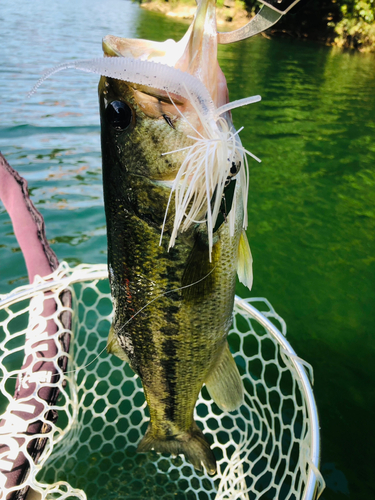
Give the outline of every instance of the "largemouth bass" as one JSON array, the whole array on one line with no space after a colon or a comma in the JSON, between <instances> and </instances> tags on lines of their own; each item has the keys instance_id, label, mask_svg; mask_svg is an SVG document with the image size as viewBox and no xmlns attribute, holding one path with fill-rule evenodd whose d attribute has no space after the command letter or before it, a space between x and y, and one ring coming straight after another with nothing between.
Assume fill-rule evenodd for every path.
<instances>
[{"instance_id":1,"label":"largemouth bass","mask_svg":"<svg viewBox=\"0 0 375 500\"><path fill-rule=\"evenodd\" d=\"M215 138L207 137L209 127L191 98L150 86L102 76L99 86L104 194L107 225L109 274L114 306L114 318L108 341L108 351L127 361L141 379L150 414L150 424L138 448L139 453L151 450L183 455L199 470L203 465L209 474L216 473L216 460L205 437L193 419L194 407L203 383L221 410L232 411L239 407L243 400L242 381L226 341L232 318L237 268L240 264L240 279L251 286L251 253L243 230L244 222L243 185L246 181L239 143L228 111L220 119L220 126L232 139L228 157L220 158L220 151L207 153L209 139L215 147ZM198 78L207 88L217 109L229 101L225 78L217 62L215 0L202 0L198 7L196 17L184 38L179 42L158 43L142 40L129 40L107 35L103 41L104 54L109 57L124 57L165 64ZM205 183L199 188L206 197L207 169L211 165L214 177L215 169L225 173L209 187L209 206L196 202L199 192L181 205L181 196L205 174ZM193 167L179 174L182 163Z\"/></svg>"},{"instance_id":2,"label":"largemouth bass","mask_svg":"<svg viewBox=\"0 0 375 500\"><path fill-rule=\"evenodd\" d=\"M184 455L199 470L204 466L210 475L216 472L216 460L205 437L193 419L194 407L203 383L221 410L234 411L243 401L242 381L226 340L232 318L236 276L250 288L252 283L252 258L245 232L248 185L247 155L260 160L243 148L231 119L230 109L261 100L256 96L229 103L226 81L217 61L217 40L215 0L201 0L192 24L181 41L156 42L107 36L103 39L104 58L63 63L49 71L39 80L32 92L50 75L63 69L74 68L103 75L99 85L104 196L107 225L109 278L114 305L114 318L108 341L108 351L127 361L141 379L150 414L150 424L138 447L139 452L150 450Z\"/></svg>"}]
</instances>

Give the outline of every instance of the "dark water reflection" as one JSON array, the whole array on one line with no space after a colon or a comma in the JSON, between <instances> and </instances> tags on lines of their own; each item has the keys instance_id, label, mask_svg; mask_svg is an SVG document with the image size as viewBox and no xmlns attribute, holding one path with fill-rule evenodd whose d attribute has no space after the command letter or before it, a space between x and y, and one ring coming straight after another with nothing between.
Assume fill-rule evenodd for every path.
<instances>
[{"instance_id":1,"label":"dark water reflection","mask_svg":"<svg viewBox=\"0 0 375 500\"><path fill-rule=\"evenodd\" d=\"M264 100L251 111L244 109L235 112L237 123L247 125L242 137L245 144L264 160L260 166L253 165L249 209L249 234L255 262L255 284L252 293L267 296L286 319L290 338L300 354L314 365L316 378L315 391L321 415L323 447L323 466L330 489L324 494L323 498L342 498L349 490L351 498L367 498L373 496L374 490L369 480L374 463L372 422L375 401L371 382L374 378L373 302L374 298L374 200L375 174L374 170L375 58L342 53L308 44L300 44L287 40L267 41L260 39L247 42L248 66L233 52L225 57L231 68L232 88L236 94L238 75L248 75L252 94L261 93ZM259 55L253 59L250 55L251 48ZM239 288L240 294L246 294L246 290Z\"/></svg>"},{"instance_id":2,"label":"dark water reflection","mask_svg":"<svg viewBox=\"0 0 375 500\"><path fill-rule=\"evenodd\" d=\"M263 102L234 111L235 124L246 127L241 134L243 144L262 159L262 163L251 162L251 183L248 232L253 253L255 278L252 296L266 296L288 324L288 338L299 354L313 365L315 370L315 389L322 425L322 467L328 486L322 498L329 500L349 498L356 500L375 498L373 478L375 444L373 426L375 416L374 375L374 332L375 144L375 56L345 53L313 44L289 40L269 40L259 37L236 45L220 47L220 61L229 84L231 100L260 93ZM49 239L59 258L72 262L104 262L106 258L105 224L102 202L99 127L95 76L71 71L53 76L29 101L25 96L44 69L72 57L94 57L100 55L100 39L107 33L162 40L167 36L179 38L187 26L144 11L126 0L112 0L108 2L78 0L73 4L38 0L28 3L7 0L0 14L0 27L3 43L0 59L0 148L9 161L29 182L34 201L45 217ZM26 271L7 216L0 207L0 289L2 293L26 282ZM237 291L245 297L249 293L240 285Z\"/></svg>"}]
</instances>

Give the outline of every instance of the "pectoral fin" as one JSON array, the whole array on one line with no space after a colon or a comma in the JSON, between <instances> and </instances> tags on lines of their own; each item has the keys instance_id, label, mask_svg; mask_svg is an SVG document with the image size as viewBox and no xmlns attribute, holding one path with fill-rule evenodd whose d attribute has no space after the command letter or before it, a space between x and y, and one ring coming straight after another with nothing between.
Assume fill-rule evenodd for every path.
<instances>
[{"instance_id":1,"label":"pectoral fin","mask_svg":"<svg viewBox=\"0 0 375 500\"><path fill-rule=\"evenodd\" d=\"M225 411L233 411L239 407L243 402L244 394L243 385L235 362L227 344L223 350L223 352L218 362L213 369L206 380L206 386L212 398L218 406L221 409Z\"/></svg>"},{"instance_id":2,"label":"pectoral fin","mask_svg":"<svg viewBox=\"0 0 375 500\"><path fill-rule=\"evenodd\" d=\"M110 328L107 344L107 352L116 356L125 361L129 363L129 360L125 352L121 346L120 345L117 337L114 331L114 329L112 325Z\"/></svg>"},{"instance_id":3,"label":"pectoral fin","mask_svg":"<svg viewBox=\"0 0 375 500\"><path fill-rule=\"evenodd\" d=\"M239 280L246 286L251 290L253 281L253 277L252 264L253 261L249 244L245 230L243 230L240 238L238 256L238 263L237 272Z\"/></svg>"}]
</instances>

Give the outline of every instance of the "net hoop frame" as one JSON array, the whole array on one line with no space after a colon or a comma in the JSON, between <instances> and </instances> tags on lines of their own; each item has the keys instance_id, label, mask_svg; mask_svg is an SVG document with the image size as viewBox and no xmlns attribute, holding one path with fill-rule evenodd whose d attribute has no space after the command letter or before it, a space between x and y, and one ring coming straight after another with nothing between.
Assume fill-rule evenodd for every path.
<instances>
[{"instance_id":1,"label":"net hoop frame","mask_svg":"<svg viewBox=\"0 0 375 500\"><path fill-rule=\"evenodd\" d=\"M264 327L267 332L279 343L285 354L293 365L299 378L300 388L303 394L310 423L310 434L311 438L308 462L310 466L303 494L300 500L312 500L319 497L323 488L321 482L321 475L319 471L320 459L320 430L318 412L310 380L305 365L308 365L296 353L286 338L286 325L280 316L281 332L265 315L247 301L255 302L260 300L268 304L268 299L260 298L242 299L235 295L235 309L239 312L244 311ZM73 273L69 276L64 275L64 262L54 274L59 277L45 281L37 275L34 283L19 287L5 295L0 294L0 309L32 297L38 292L44 292L57 290L61 291L72 284L94 280L103 280L108 279L107 265L103 264L89 265L83 264L72 269L66 266Z\"/></svg>"}]
</instances>

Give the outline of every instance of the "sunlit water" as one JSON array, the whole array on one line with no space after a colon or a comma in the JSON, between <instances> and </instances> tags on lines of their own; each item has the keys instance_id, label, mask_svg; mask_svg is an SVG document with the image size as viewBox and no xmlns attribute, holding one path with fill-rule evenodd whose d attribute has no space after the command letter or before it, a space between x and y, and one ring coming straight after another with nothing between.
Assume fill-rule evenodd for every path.
<instances>
[{"instance_id":1,"label":"sunlit water","mask_svg":"<svg viewBox=\"0 0 375 500\"><path fill-rule=\"evenodd\" d=\"M323 500L345 499L364 500L375 498L373 475L375 442L373 424L375 418L374 375L374 330L375 144L375 56L345 53L318 45L285 39L273 40L258 38L220 49L220 62L228 81L231 100L260 93L263 102L234 111L235 125L246 127L241 134L243 144L262 159L262 164L252 162L249 207L249 237L253 253L255 279L252 295L267 297L287 322L289 340L300 355L312 364L315 370L315 393L320 413L322 432L322 468L327 484ZM44 70L62 61L101 56L101 37L107 34L162 40L166 37L180 38L187 26L139 9L138 5L126 0L60 2L3 0L0 12L0 29L2 44L0 55L0 149L13 167L27 179L34 202L45 218L48 238L59 259L73 263L106 261L106 242L101 180L101 168L97 95L97 76L70 70L56 75L45 83L29 100L26 96ZM0 207L0 294L26 283L26 270L7 213ZM243 287L238 287L239 295L249 295Z\"/></svg>"}]
</instances>

